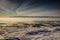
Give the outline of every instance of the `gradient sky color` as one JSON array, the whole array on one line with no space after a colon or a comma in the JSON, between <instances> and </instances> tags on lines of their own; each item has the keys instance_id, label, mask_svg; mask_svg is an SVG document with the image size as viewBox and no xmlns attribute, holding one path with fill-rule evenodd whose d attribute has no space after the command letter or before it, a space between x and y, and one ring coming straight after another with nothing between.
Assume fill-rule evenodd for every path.
<instances>
[{"instance_id":1,"label":"gradient sky color","mask_svg":"<svg viewBox=\"0 0 60 40\"><path fill-rule=\"evenodd\" d=\"M4 17L17 16L60 16L60 0L0 0L0 17Z\"/></svg>"}]
</instances>

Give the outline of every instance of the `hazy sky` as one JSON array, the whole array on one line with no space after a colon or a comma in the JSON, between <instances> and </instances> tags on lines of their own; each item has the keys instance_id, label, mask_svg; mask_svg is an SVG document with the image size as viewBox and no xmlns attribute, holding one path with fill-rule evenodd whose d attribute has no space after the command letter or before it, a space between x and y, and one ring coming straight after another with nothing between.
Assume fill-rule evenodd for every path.
<instances>
[{"instance_id":1,"label":"hazy sky","mask_svg":"<svg viewBox=\"0 0 60 40\"><path fill-rule=\"evenodd\" d=\"M11 16L60 16L60 1L58 0L0 0L0 16L5 17L6 16L10 17Z\"/></svg>"}]
</instances>

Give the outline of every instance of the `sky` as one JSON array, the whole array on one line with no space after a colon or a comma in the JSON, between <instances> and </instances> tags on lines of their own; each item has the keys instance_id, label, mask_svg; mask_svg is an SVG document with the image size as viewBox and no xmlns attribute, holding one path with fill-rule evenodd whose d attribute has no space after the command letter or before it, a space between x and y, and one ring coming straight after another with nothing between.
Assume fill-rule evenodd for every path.
<instances>
[{"instance_id":1,"label":"sky","mask_svg":"<svg viewBox=\"0 0 60 40\"><path fill-rule=\"evenodd\" d=\"M0 17L10 17L13 16L11 17L18 16L60 16L60 0L0 0Z\"/></svg>"}]
</instances>

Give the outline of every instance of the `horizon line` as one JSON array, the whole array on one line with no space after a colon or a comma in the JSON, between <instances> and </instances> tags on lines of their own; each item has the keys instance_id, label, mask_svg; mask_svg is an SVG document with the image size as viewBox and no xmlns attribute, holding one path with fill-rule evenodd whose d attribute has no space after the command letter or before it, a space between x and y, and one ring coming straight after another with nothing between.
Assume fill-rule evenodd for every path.
<instances>
[{"instance_id":1,"label":"horizon line","mask_svg":"<svg viewBox=\"0 0 60 40\"><path fill-rule=\"evenodd\" d=\"M60 18L60 16L11 16L9 17L16 18Z\"/></svg>"}]
</instances>

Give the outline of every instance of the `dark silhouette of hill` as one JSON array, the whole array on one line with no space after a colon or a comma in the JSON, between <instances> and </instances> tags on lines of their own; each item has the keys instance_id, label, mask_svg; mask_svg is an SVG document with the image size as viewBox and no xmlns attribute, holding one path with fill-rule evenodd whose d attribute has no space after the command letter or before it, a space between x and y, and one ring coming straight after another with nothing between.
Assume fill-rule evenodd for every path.
<instances>
[{"instance_id":1,"label":"dark silhouette of hill","mask_svg":"<svg viewBox=\"0 0 60 40\"><path fill-rule=\"evenodd\" d=\"M15 17L13 18L17 17L16 18L22 17L20 18L60 18L60 16L11 16L9 17Z\"/></svg>"}]
</instances>

